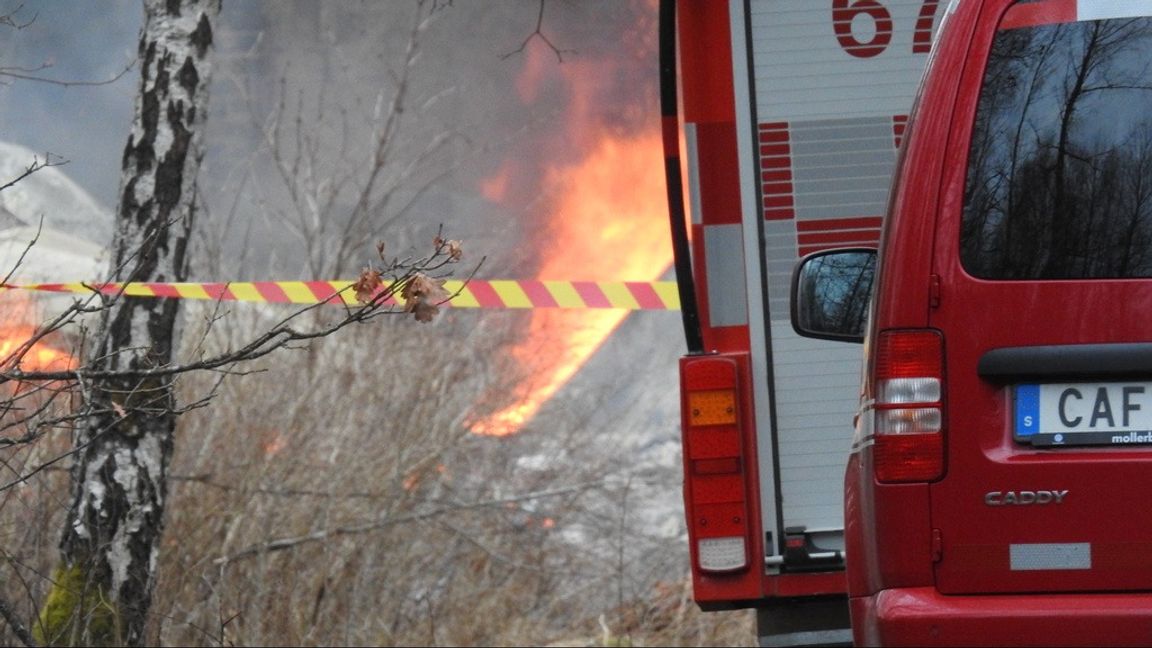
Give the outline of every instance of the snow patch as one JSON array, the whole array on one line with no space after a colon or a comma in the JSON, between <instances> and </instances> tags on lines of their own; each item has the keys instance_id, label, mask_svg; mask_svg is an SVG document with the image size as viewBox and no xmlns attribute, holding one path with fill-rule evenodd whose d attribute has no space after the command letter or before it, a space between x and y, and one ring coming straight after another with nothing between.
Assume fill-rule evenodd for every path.
<instances>
[{"instance_id":1,"label":"snow patch","mask_svg":"<svg viewBox=\"0 0 1152 648\"><path fill-rule=\"evenodd\" d=\"M6 273L15 268L19 259L25 256L11 278L12 283L41 283L93 281L103 278L108 262L108 246L113 230L113 214L67 176L59 167L48 167L39 170L0 193L0 273ZM0 141L0 185L20 177L35 160L44 161L44 156L22 146ZM71 300L71 296L41 299L58 301Z\"/></svg>"},{"instance_id":2,"label":"snow patch","mask_svg":"<svg viewBox=\"0 0 1152 648\"><path fill-rule=\"evenodd\" d=\"M107 250L89 241L58 230L29 225L0 230L0 271L6 273L14 267L23 254L24 259L12 275L11 283L64 283L78 281L95 281L103 278L107 263Z\"/></svg>"},{"instance_id":3,"label":"snow patch","mask_svg":"<svg viewBox=\"0 0 1152 648\"><path fill-rule=\"evenodd\" d=\"M0 208L8 211L25 225L36 226L43 216L45 227L64 232L103 248L110 242L113 229L112 211L101 204L65 174L64 166L44 168L25 178L15 185L0 192ZM44 161L44 154L19 145L0 141L0 184L4 184L20 176L35 160Z\"/></svg>"}]
</instances>

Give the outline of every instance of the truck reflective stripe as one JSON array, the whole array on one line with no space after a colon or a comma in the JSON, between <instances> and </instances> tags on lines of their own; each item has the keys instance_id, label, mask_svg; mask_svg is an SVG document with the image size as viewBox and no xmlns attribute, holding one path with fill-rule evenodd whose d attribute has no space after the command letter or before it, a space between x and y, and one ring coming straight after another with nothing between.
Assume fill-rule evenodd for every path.
<instances>
[{"instance_id":1,"label":"truck reflective stripe","mask_svg":"<svg viewBox=\"0 0 1152 648\"><path fill-rule=\"evenodd\" d=\"M759 124L759 148L763 197L763 215L766 220L790 220L795 218L794 193L790 136L787 122L775 122Z\"/></svg>"},{"instance_id":2,"label":"truck reflective stripe","mask_svg":"<svg viewBox=\"0 0 1152 648\"><path fill-rule=\"evenodd\" d=\"M696 154L702 163L697 166L700 204L703 224L739 224L742 219L742 214L736 128L733 118L724 121L695 123Z\"/></svg>"},{"instance_id":3,"label":"truck reflective stripe","mask_svg":"<svg viewBox=\"0 0 1152 648\"><path fill-rule=\"evenodd\" d=\"M882 222L882 216L872 217L802 221L796 224L798 249L799 256L804 256L811 253L827 249L842 247L878 247Z\"/></svg>"},{"instance_id":4,"label":"truck reflective stripe","mask_svg":"<svg viewBox=\"0 0 1152 648\"><path fill-rule=\"evenodd\" d=\"M684 126L685 144L687 160L687 176L691 224L696 225L702 224L702 210L700 200L699 157L695 124L687 122Z\"/></svg>"},{"instance_id":5,"label":"truck reflective stripe","mask_svg":"<svg viewBox=\"0 0 1152 648\"><path fill-rule=\"evenodd\" d=\"M908 119L908 115L894 115L892 118L892 124L895 149L899 149L900 146L907 128Z\"/></svg>"},{"instance_id":6,"label":"truck reflective stripe","mask_svg":"<svg viewBox=\"0 0 1152 648\"><path fill-rule=\"evenodd\" d=\"M748 313L745 289L743 238L741 224L726 225L707 225L703 227L706 262L709 318L712 327L748 325Z\"/></svg>"}]
</instances>

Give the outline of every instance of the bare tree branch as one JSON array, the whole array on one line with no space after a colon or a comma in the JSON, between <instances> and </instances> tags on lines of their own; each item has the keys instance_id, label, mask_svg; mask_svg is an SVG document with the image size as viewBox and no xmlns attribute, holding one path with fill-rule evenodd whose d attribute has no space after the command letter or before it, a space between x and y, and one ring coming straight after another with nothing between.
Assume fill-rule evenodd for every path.
<instances>
[{"instance_id":1,"label":"bare tree branch","mask_svg":"<svg viewBox=\"0 0 1152 648\"><path fill-rule=\"evenodd\" d=\"M281 538L248 547L236 553L216 559L213 564L221 565L257 555L290 549L305 544L323 541L336 536L366 533L380 530L396 524L424 520L459 511L504 506L508 504L541 499L580 492L602 484L597 481L529 493L512 497L491 499L475 502L457 502L420 512L387 517L375 522L358 525L352 525L320 530L300 536Z\"/></svg>"},{"instance_id":2,"label":"bare tree branch","mask_svg":"<svg viewBox=\"0 0 1152 648\"><path fill-rule=\"evenodd\" d=\"M37 645L28 629L23 624L19 616L14 611L7 601L0 597L0 615L8 624L16 635L24 645L31 648L35 648Z\"/></svg>"},{"instance_id":3,"label":"bare tree branch","mask_svg":"<svg viewBox=\"0 0 1152 648\"><path fill-rule=\"evenodd\" d=\"M125 297L123 285L115 296L104 295L96 290L84 301L77 301L59 315L41 326L6 357L0 359L0 387L16 385L10 396L0 399L0 420L8 418L0 428L0 434L23 426L23 434L12 437L0 437L0 447L13 447L33 443L50 430L73 425L95 415L115 415L110 425L94 435L92 442L136 413L153 415L169 410L171 404L154 399L143 385L158 378L169 378L200 371L212 371L221 374L207 395L171 412L181 414L206 406L218 390L225 376L252 373L234 367L264 357L278 350L292 348L297 343L323 338L354 324L364 324L377 317L412 312L420 319L440 304L412 308L415 298L407 294L414 281L426 273L433 275L459 260L459 242L443 240L441 233L437 234L431 255L423 258L385 261L391 280L355 307L344 305L342 295L358 286L349 286L333 296L344 308L344 314L336 321L309 329L298 328L295 324L305 314L322 308L327 303L315 303L300 308L238 347L184 363L174 363L153 367L133 367L118 369L94 369L90 366L61 370L22 370L21 361L49 335L61 329L82 313L103 311ZM91 382L109 379L138 380L137 386L109 405L97 406L89 386ZM88 444L81 444L64 453L52 457L25 471L13 471L14 477L0 486L0 493L26 482L29 478L84 449ZM62 415L51 415L53 402L63 395L78 396L81 407ZM25 410L20 402L43 392L48 397ZM219 320L218 301L209 322ZM135 353L136 349L125 348L114 351L123 354ZM403 311L390 304L408 302ZM89 306L97 297L101 300L97 306ZM444 302L454 296L445 294Z\"/></svg>"},{"instance_id":4,"label":"bare tree branch","mask_svg":"<svg viewBox=\"0 0 1152 648\"><path fill-rule=\"evenodd\" d=\"M500 56L501 60L505 60L517 54L523 53L528 45L534 38L538 38L542 41L553 51L557 58L558 62L563 62L563 54L575 54L575 50L558 48L543 32L543 23L546 0L539 0L539 7L536 24L534 31L527 36L519 47Z\"/></svg>"},{"instance_id":5,"label":"bare tree branch","mask_svg":"<svg viewBox=\"0 0 1152 648\"><path fill-rule=\"evenodd\" d=\"M13 28L19 31L33 24L38 16L36 12L31 18L24 22L17 22L15 16L23 9L23 5L19 5L14 9L7 13L0 16L0 26Z\"/></svg>"},{"instance_id":6,"label":"bare tree branch","mask_svg":"<svg viewBox=\"0 0 1152 648\"><path fill-rule=\"evenodd\" d=\"M88 87L108 85L116 82L130 71L135 65L138 60L132 59L121 70L108 79L98 81L78 80L58 80L36 74L42 70L51 68L51 64L44 64L35 68L11 67L0 66L0 76L18 80L28 81L66 87Z\"/></svg>"},{"instance_id":7,"label":"bare tree branch","mask_svg":"<svg viewBox=\"0 0 1152 648\"><path fill-rule=\"evenodd\" d=\"M58 159L53 160L54 153L46 152L45 159L42 163L38 158L34 157L33 162L16 178L0 186L0 191L6 190L36 172L44 168L64 165L70 161L59 156L54 156Z\"/></svg>"},{"instance_id":8,"label":"bare tree branch","mask_svg":"<svg viewBox=\"0 0 1152 648\"><path fill-rule=\"evenodd\" d=\"M112 370L95 370L84 368L54 371L24 371L18 367L20 358L51 330L43 330L3 360L4 370L0 371L0 385L13 381L29 382L86 379L167 377L194 371L213 370L261 358L294 342L301 342L326 337L350 325L364 323L381 315L398 314L402 312L389 305L388 301L403 301L401 295L419 272L430 273L442 268L450 261L445 252L438 252L435 256L420 262L396 278L367 302L355 308L346 306L344 317L337 322L311 330L298 330L291 323L304 314L326 306L327 302L320 302L303 307L238 348L219 355L182 364L178 363L151 368L136 368ZM355 286L349 286L334 294L334 298L342 296ZM404 261L397 261L397 268L405 265Z\"/></svg>"}]
</instances>

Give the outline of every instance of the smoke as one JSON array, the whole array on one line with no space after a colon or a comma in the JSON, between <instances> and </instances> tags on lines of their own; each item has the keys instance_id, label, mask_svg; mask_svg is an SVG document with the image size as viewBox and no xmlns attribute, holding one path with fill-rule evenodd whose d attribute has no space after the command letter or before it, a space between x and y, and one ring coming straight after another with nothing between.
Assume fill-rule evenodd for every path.
<instances>
[{"instance_id":1,"label":"smoke","mask_svg":"<svg viewBox=\"0 0 1152 648\"><path fill-rule=\"evenodd\" d=\"M654 117L655 83L652 3L619 1L545 2L540 34L559 49L560 58L535 31L540 4L533 0L472 0L376 3L291 1L226 3L215 34L217 48L203 177L205 221L220 231L210 236L228 270L254 275L298 271L292 235L281 221L285 207L270 159L266 133L279 109L283 127L299 119L323 146L314 174L321 178L353 175L369 156L370 135L379 122L379 106L393 99L413 25L428 21L418 36L418 55L409 71L404 120L393 153L398 168L412 161L431 137L443 136L451 140L412 176L400 179L395 198L372 218L403 247L423 243L441 223L489 257L491 271L530 277L535 262L530 243L518 235L540 229L540 177L546 168L579 159L594 130L634 131ZM138 70L108 85L68 87L22 81L0 86L0 138L71 159L65 171L109 209L115 205L120 172L119 159L128 132ZM110 79L134 57L142 11L137 0L116 0L94 4L78 0L26 3L18 16L33 20L25 30L7 32L0 41L0 65L33 68L49 63L42 76L64 80ZM481 186L504 171L508 179L498 202L484 198ZM573 86L573 75L596 78L595 85ZM331 213L336 219L354 207L345 203ZM391 214L418 193L403 215Z\"/></svg>"},{"instance_id":2,"label":"smoke","mask_svg":"<svg viewBox=\"0 0 1152 648\"><path fill-rule=\"evenodd\" d=\"M121 157L132 116L132 103L139 75L134 68L112 83L92 86L67 86L0 77L0 140L20 144L36 152L42 160L47 151L70 161L61 169L111 212L118 189ZM138 0L110 0L94 3L83 0L0 2L0 14L13 13L14 23L25 25L22 29L0 28L0 68L17 68L25 73L58 81L103 82L114 78L134 60L142 13ZM15 162L27 166L32 160Z\"/></svg>"},{"instance_id":3,"label":"smoke","mask_svg":"<svg viewBox=\"0 0 1152 648\"><path fill-rule=\"evenodd\" d=\"M653 58L635 54L644 41L634 35L643 6L619 2L546 2L541 31L562 51L563 63L534 33L540 4L530 0L399 3L316 3L303 0L242 6L237 12L226 6L219 31L206 184L216 188L208 200L220 236L214 247L229 249L222 264L238 276L304 275L319 269L298 267L310 243L284 223L299 218L300 208L287 202L268 133L279 126L282 159L312 153L315 175L335 183L351 179L326 215L329 233L344 229L370 250L375 236L384 237L396 253L422 248L443 224L452 237L466 240L471 257L487 256L487 276L533 277L540 230L541 179L547 167L579 157L592 134L585 127L636 129L644 119L630 112L638 87L655 96ZM376 180L378 201L366 223L355 224L356 190L366 185L375 139L400 91L402 114L389 145L388 168ZM576 94L568 78L577 69L607 64L597 97ZM484 195L485 182L512 167L499 201ZM334 261L331 271L350 272L366 259ZM311 141L299 147L294 130L302 122ZM565 121L578 109L582 115L578 130ZM528 67L537 78L525 80ZM406 64L410 47L416 55Z\"/></svg>"},{"instance_id":4,"label":"smoke","mask_svg":"<svg viewBox=\"0 0 1152 648\"><path fill-rule=\"evenodd\" d=\"M216 47L192 278L202 281L351 278L371 259L376 241L384 238L392 255L422 252L442 225L451 238L464 240L470 260L487 257L481 277L641 280L657 278L666 255L659 174L656 9L654 1L471 0L379 3L269 0L226 4L214 33ZM118 154L126 137L136 70L116 83L94 88L67 88L19 83L0 89L0 113L8 121L24 101L38 105L38 129L22 132L22 142L70 157L77 179L99 198L113 204L119 176ZM114 73L134 46L140 10L135 1L123 0L96 12L78 2L54 4L27 29L12 35L4 57L25 64L51 55L59 73L99 79ZM524 375L526 393L493 397L492 408L532 401L521 421L565 383L622 319L621 313L480 314L479 326L517 330L523 341L505 355Z\"/></svg>"}]
</instances>

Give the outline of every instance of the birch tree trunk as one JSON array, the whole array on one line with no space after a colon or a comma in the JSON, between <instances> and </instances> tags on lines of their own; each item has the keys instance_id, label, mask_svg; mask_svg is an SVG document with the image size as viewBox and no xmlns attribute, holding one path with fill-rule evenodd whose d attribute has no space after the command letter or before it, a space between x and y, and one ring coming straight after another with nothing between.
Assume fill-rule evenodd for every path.
<instances>
[{"instance_id":1,"label":"birch tree trunk","mask_svg":"<svg viewBox=\"0 0 1152 648\"><path fill-rule=\"evenodd\" d=\"M141 645L154 588L167 494L167 471L172 451L176 404L170 379L135 379L99 380L86 385L85 396L91 411L76 434L71 503L61 541L61 562L35 632L40 642L62 645ZM113 260L120 281L183 281L186 273L185 255L195 207L196 181L201 155L201 133L206 113L212 26L220 10L220 0L144 0L145 19L139 44L139 61L142 74L131 133L122 157L122 177ZM157 367L170 363L176 342L176 300L126 298L106 312L101 333L88 359L97 370L130 370Z\"/></svg>"}]
</instances>

